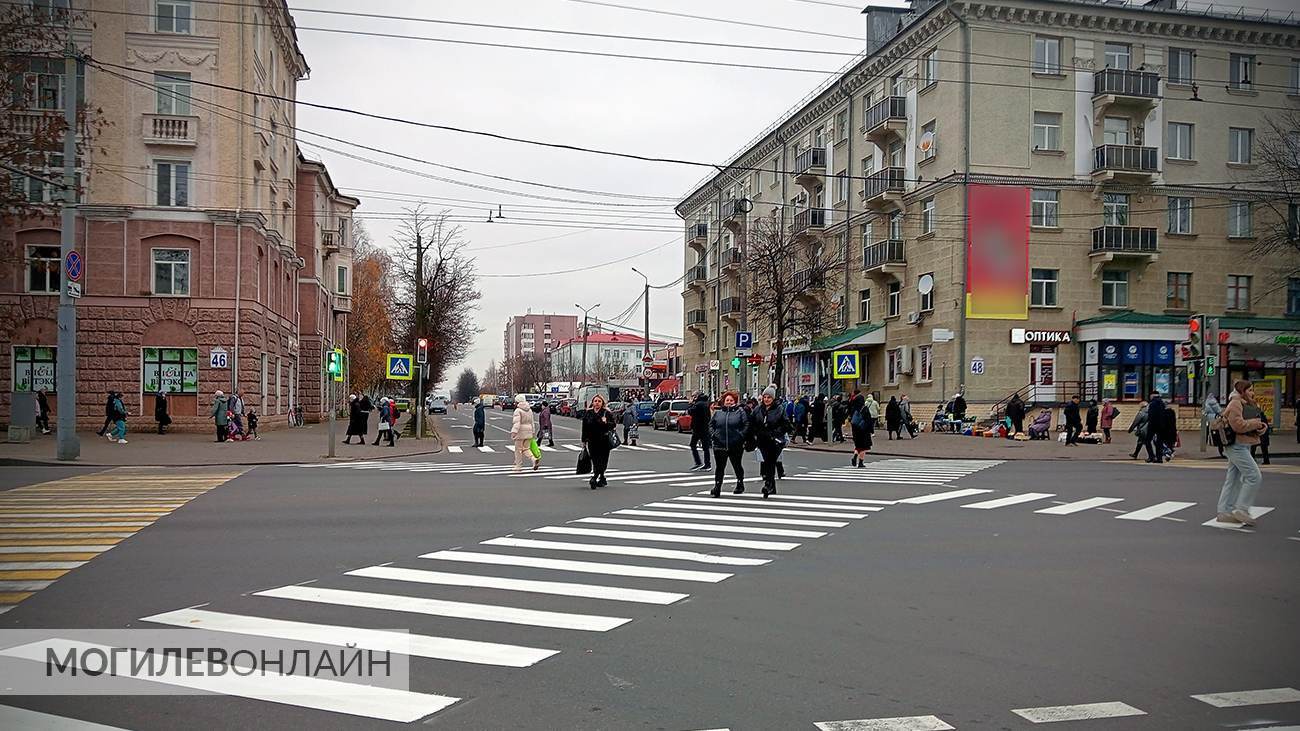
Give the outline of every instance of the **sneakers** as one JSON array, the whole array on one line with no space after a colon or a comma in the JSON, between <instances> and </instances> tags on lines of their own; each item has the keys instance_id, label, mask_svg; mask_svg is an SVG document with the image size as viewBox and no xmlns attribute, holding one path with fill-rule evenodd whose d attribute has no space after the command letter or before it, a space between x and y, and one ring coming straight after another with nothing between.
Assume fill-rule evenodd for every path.
<instances>
[{"instance_id":1,"label":"sneakers","mask_svg":"<svg viewBox=\"0 0 1300 731\"><path fill-rule=\"evenodd\" d=\"M710 495L715 498L720 497L721 491L721 482L715 484L715 485L711 491L710 490Z\"/></svg>"},{"instance_id":2,"label":"sneakers","mask_svg":"<svg viewBox=\"0 0 1300 731\"><path fill-rule=\"evenodd\" d=\"M1255 521L1247 511L1239 509L1232 511L1232 516L1245 527L1252 527L1256 525Z\"/></svg>"},{"instance_id":3,"label":"sneakers","mask_svg":"<svg viewBox=\"0 0 1300 731\"><path fill-rule=\"evenodd\" d=\"M744 494L744 488L743 483L737 483L737 484L733 491L733 494Z\"/></svg>"},{"instance_id":4,"label":"sneakers","mask_svg":"<svg viewBox=\"0 0 1300 731\"><path fill-rule=\"evenodd\" d=\"M699 464L696 464L692 467L691 467L689 471L698 471L702 469L703 469L703 465Z\"/></svg>"},{"instance_id":5,"label":"sneakers","mask_svg":"<svg viewBox=\"0 0 1300 731\"><path fill-rule=\"evenodd\" d=\"M117 439L116 442L118 444L128 444L128 441L124 439Z\"/></svg>"},{"instance_id":6,"label":"sneakers","mask_svg":"<svg viewBox=\"0 0 1300 731\"><path fill-rule=\"evenodd\" d=\"M1222 523L1228 523L1239 524L1241 521L1236 516L1231 513L1219 512L1216 517L1216 521Z\"/></svg>"}]
</instances>

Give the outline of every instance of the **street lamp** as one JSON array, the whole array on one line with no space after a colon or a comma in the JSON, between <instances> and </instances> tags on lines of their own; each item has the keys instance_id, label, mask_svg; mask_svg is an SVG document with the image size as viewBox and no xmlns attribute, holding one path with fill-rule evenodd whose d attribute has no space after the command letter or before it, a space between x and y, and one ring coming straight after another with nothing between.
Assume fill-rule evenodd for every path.
<instances>
[{"instance_id":1,"label":"street lamp","mask_svg":"<svg viewBox=\"0 0 1300 731\"><path fill-rule=\"evenodd\" d=\"M588 324L588 313L601 305L598 303L590 307L586 308L579 304L573 305L584 313L583 322L583 342L582 355L583 377L584 382L588 381L589 372L587 360Z\"/></svg>"}]
</instances>

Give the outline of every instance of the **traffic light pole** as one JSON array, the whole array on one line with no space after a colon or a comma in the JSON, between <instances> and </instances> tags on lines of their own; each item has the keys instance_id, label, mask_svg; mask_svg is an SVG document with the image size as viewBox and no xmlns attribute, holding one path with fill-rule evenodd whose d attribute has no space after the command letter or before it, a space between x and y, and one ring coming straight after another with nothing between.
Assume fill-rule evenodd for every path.
<instances>
[{"instance_id":1,"label":"traffic light pole","mask_svg":"<svg viewBox=\"0 0 1300 731\"><path fill-rule=\"evenodd\" d=\"M61 284L57 314L56 391L58 399L56 443L56 458L60 461L73 461L80 457L80 442L76 433L77 387L76 302L69 292L70 279L68 275L66 262L75 248L75 235L77 194L75 172L78 99L77 88L77 65L69 27L69 38L67 42L64 67L64 112L65 128L63 142L63 202L61 224L60 258Z\"/></svg>"},{"instance_id":2,"label":"traffic light pole","mask_svg":"<svg viewBox=\"0 0 1300 731\"><path fill-rule=\"evenodd\" d=\"M335 380L332 373L327 373L326 384L326 394L328 413L328 444L327 457L332 458L336 457L336 391Z\"/></svg>"}]
</instances>

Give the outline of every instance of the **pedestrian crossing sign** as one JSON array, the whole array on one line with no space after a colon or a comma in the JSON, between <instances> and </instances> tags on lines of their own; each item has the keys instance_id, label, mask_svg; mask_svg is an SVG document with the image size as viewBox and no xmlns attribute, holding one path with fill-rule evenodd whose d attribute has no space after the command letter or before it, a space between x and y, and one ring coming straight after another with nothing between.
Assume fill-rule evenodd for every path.
<instances>
[{"instance_id":1,"label":"pedestrian crossing sign","mask_svg":"<svg viewBox=\"0 0 1300 731\"><path fill-rule=\"evenodd\" d=\"M834 369L834 378L845 380L860 380L860 363L858 351L834 351L833 355Z\"/></svg>"},{"instance_id":2,"label":"pedestrian crossing sign","mask_svg":"<svg viewBox=\"0 0 1300 731\"><path fill-rule=\"evenodd\" d=\"M410 354L390 354L387 354L387 361L386 378L389 380L404 380L408 381L413 380L413 356Z\"/></svg>"}]
</instances>

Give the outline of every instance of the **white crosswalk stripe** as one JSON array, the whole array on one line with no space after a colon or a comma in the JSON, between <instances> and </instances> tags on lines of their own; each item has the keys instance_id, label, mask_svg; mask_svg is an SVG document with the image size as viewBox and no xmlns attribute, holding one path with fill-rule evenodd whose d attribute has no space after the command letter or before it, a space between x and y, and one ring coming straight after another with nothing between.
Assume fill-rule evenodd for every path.
<instances>
[{"instance_id":1,"label":"white crosswalk stripe","mask_svg":"<svg viewBox=\"0 0 1300 731\"><path fill-rule=\"evenodd\" d=\"M815 727L822 731L954 731L954 728L934 715L924 716L882 718L821 722L814 723Z\"/></svg>"},{"instance_id":2,"label":"white crosswalk stripe","mask_svg":"<svg viewBox=\"0 0 1300 731\"><path fill-rule=\"evenodd\" d=\"M837 504L827 504L812 502L798 502L788 501L777 504L768 502L768 505L773 506L777 509L789 508L828 511L848 511L860 513L865 512L874 512L884 509L879 506L860 506ZM671 499L671 503L705 503L713 505L743 505L749 507L755 507L754 501L742 499L734 494L727 494L727 496L715 498L709 497L685 496Z\"/></svg>"},{"instance_id":3,"label":"white crosswalk stripe","mask_svg":"<svg viewBox=\"0 0 1300 731\"><path fill-rule=\"evenodd\" d=\"M700 513L657 511L653 510L626 509L614 511L614 515L629 515L660 518L687 519L706 519L748 523L799 525L814 527L826 527L839 528L846 527L850 523L833 521L805 520L790 518L759 517L717 513Z\"/></svg>"},{"instance_id":4,"label":"white crosswalk stripe","mask_svg":"<svg viewBox=\"0 0 1300 731\"><path fill-rule=\"evenodd\" d=\"M688 594L622 588L566 582L540 581L462 574L387 566L373 566L346 572L346 575L439 585L498 589L540 594L547 594L650 604L670 604L688 597Z\"/></svg>"},{"instance_id":5,"label":"white crosswalk stripe","mask_svg":"<svg viewBox=\"0 0 1300 731\"><path fill-rule=\"evenodd\" d=\"M1216 517L1202 523L1203 526L1225 529L1240 530L1249 530L1251 529L1238 523L1226 523L1218 521ZM1274 507L1255 506L1249 509L1251 517L1256 519L1274 510Z\"/></svg>"},{"instance_id":6,"label":"white crosswalk stripe","mask_svg":"<svg viewBox=\"0 0 1300 731\"><path fill-rule=\"evenodd\" d=\"M588 517L570 521L574 523L612 525L649 528L662 528L711 532L807 538L820 538L826 536L825 532L763 527L732 526L717 524L699 524L652 520L637 520L617 518Z\"/></svg>"},{"instance_id":7,"label":"white crosswalk stripe","mask_svg":"<svg viewBox=\"0 0 1300 731\"><path fill-rule=\"evenodd\" d=\"M1193 502L1166 501L1135 511L1116 516L1116 519L1139 521L1150 521L1182 510L1197 505Z\"/></svg>"},{"instance_id":8,"label":"white crosswalk stripe","mask_svg":"<svg viewBox=\"0 0 1300 731\"><path fill-rule=\"evenodd\" d=\"M463 447L455 445L448 446L449 453L455 454L459 454L463 453Z\"/></svg>"},{"instance_id":9,"label":"white crosswalk stripe","mask_svg":"<svg viewBox=\"0 0 1300 731\"><path fill-rule=\"evenodd\" d=\"M488 545L540 550L550 550L665 559L729 566L760 566L772 562L768 559L722 555L673 549L653 548L620 544L580 543L509 537L502 537L483 541L482 545Z\"/></svg>"},{"instance_id":10,"label":"white crosswalk stripe","mask_svg":"<svg viewBox=\"0 0 1300 731\"><path fill-rule=\"evenodd\" d=\"M488 453L496 452L491 446L484 445L476 448L481 452Z\"/></svg>"},{"instance_id":11,"label":"white crosswalk stripe","mask_svg":"<svg viewBox=\"0 0 1300 731\"><path fill-rule=\"evenodd\" d=\"M549 569L572 572L715 583L729 578L734 574L682 569L676 569L598 562L569 560L454 550L445 550L421 555L425 559Z\"/></svg>"},{"instance_id":12,"label":"white crosswalk stripe","mask_svg":"<svg viewBox=\"0 0 1300 731\"><path fill-rule=\"evenodd\" d=\"M644 540L654 542L683 543L701 545L709 545L760 550L789 551L799 547L799 543L734 539L645 532L576 528L567 526L547 526L531 530L536 533L588 536L629 540Z\"/></svg>"},{"instance_id":13,"label":"white crosswalk stripe","mask_svg":"<svg viewBox=\"0 0 1300 731\"><path fill-rule=\"evenodd\" d=\"M967 488L937 493L928 494L899 500L898 504L925 504L993 492L992 490L986 489Z\"/></svg>"},{"instance_id":14,"label":"white crosswalk stripe","mask_svg":"<svg viewBox=\"0 0 1300 731\"><path fill-rule=\"evenodd\" d=\"M1300 690L1288 687L1270 689L1226 692L1192 695L1192 698L1217 708L1226 708L1283 703L1300 703Z\"/></svg>"},{"instance_id":15,"label":"white crosswalk stripe","mask_svg":"<svg viewBox=\"0 0 1300 731\"><path fill-rule=\"evenodd\" d=\"M962 504L961 508L989 510L1023 503L1036 501L1054 497L1054 494L1044 493L1026 493L1024 494L1016 495L963 505Z\"/></svg>"},{"instance_id":16,"label":"white crosswalk stripe","mask_svg":"<svg viewBox=\"0 0 1300 731\"><path fill-rule=\"evenodd\" d=\"M1096 497L1076 501L1034 511L1035 513L1051 515L1069 515L1122 501L1122 498Z\"/></svg>"},{"instance_id":17,"label":"white crosswalk stripe","mask_svg":"<svg viewBox=\"0 0 1300 731\"><path fill-rule=\"evenodd\" d=\"M711 500L709 505L685 502L680 498L673 501L649 503L643 506L659 509L690 510L747 514L777 514L802 517L845 519L861 519L868 516L866 512L850 513L789 509L775 505L770 507L738 506L737 501Z\"/></svg>"}]
</instances>

